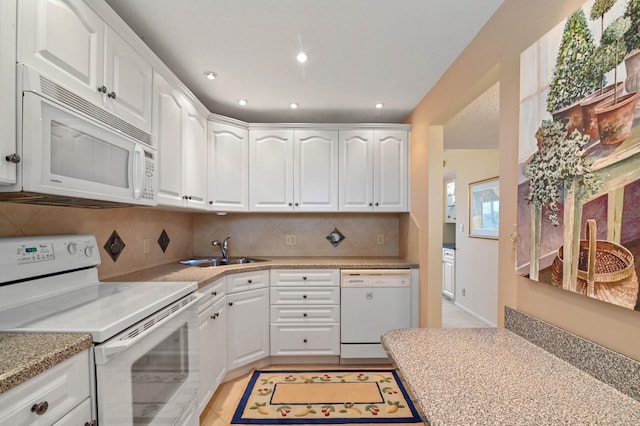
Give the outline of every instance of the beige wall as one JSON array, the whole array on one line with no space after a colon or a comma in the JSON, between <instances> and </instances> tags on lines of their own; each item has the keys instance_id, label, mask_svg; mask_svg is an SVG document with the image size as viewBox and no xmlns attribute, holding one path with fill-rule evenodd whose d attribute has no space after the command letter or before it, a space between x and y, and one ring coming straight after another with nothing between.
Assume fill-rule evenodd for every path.
<instances>
[{"instance_id":1,"label":"beige wall","mask_svg":"<svg viewBox=\"0 0 640 426\"><path fill-rule=\"evenodd\" d=\"M100 279L105 279L186 258L192 256L192 218L190 214L145 208L88 209L80 208L41 206L9 203L0 203L0 237L44 235L77 234L85 233L96 235L102 263L98 270ZM125 243L125 248L115 263L103 248L114 229ZM171 242L164 253L157 242L163 229L167 232ZM144 239L149 239L149 253L145 254L143 248Z\"/></svg>"},{"instance_id":2,"label":"beige wall","mask_svg":"<svg viewBox=\"0 0 640 426\"><path fill-rule=\"evenodd\" d=\"M231 233L232 237L229 241L229 255L239 256L399 256L399 222L401 217L408 214L352 214L320 213L268 214L250 213L252 214L230 214L223 216L208 214L194 214L193 248L196 255L205 256L220 255L219 249L211 246L211 242L216 239L221 240ZM338 247L333 247L326 237L335 227L346 237ZM296 235L296 246L285 246L285 236L288 234ZM379 245L377 239L378 234L384 235L384 244Z\"/></svg>"},{"instance_id":3,"label":"beige wall","mask_svg":"<svg viewBox=\"0 0 640 426\"><path fill-rule=\"evenodd\" d=\"M442 198L442 166L438 177L435 169L426 170L442 160L442 152L437 129L457 112L495 83L500 81L500 126L501 238L499 242L498 291L498 323L503 324L503 309L506 304L571 331L640 361L640 339L632 338L640 333L640 313L624 309L537 283L514 274L514 247L509 238L516 220L517 154L519 99L519 54L582 4L582 0L506 0L495 15L405 121L413 125L411 140L412 188L420 188L428 181L427 190L412 191L412 213L420 230L419 241L419 260L422 267L420 271L422 292L434 297L430 300L421 299L421 325L435 326L439 324L439 298L434 299L439 293L440 279L428 270L440 267L440 250L433 242L442 239L442 209L429 209L430 202L436 202Z\"/></svg>"},{"instance_id":4,"label":"beige wall","mask_svg":"<svg viewBox=\"0 0 640 426\"><path fill-rule=\"evenodd\" d=\"M468 187L470 183L494 177L499 175L499 150L467 150L457 149L444 151L445 166L444 173L448 175L455 174L456 182L456 229L455 233L456 251L455 275L456 279L455 298L456 303L464 307L492 324L497 324L498 320L497 304L498 278L498 252L499 244L498 240L479 238L469 238L468 233L469 218L468 203Z\"/></svg>"}]
</instances>

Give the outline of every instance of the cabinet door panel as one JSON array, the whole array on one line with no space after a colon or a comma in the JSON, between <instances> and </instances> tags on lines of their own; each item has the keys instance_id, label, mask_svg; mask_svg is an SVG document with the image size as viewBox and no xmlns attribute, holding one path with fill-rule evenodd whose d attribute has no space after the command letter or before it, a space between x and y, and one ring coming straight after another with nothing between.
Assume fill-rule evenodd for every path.
<instances>
[{"instance_id":1,"label":"cabinet door panel","mask_svg":"<svg viewBox=\"0 0 640 426\"><path fill-rule=\"evenodd\" d=\"M3 157L9 154L17 153L16 126L16 104L15 100L16 92L16 6L16 1L0 1L0 151ZM16 184L17 170L16 164L8 161L0 161L0 184Z\"/></svg>"},{"instance_id":2,"label":"cabinet door panel","mask_svg":"<svg viewBox=\"0 0 640 426\"><path fill-rule=\"evenodd\" d=\"M208 139L209 146L208 151L209 164L208 169L208 189L209 209L219 211L248 211L249 185L248 154L248 130L242 128L220 123L209 122Z\"/></svg>"},{"instance_id":3,"label":"cabinet door panel","mask_svg":"<svg viewBox=\"0 0 640 426\"><path fill-rule=\"evenodd\" d=\"M251 211L293 211L293 130L251 130L250 135L250 207Z\"/></svg>"},{"instance_id":4,"label":"cabinet door panel","mask_svg":"<svg viewBox=\"0 0 640 426\"><path fill-rule=\"evenodd\" d=\"M338 201L338 131L301 131L295 130L294 155L294 206L296 211L337 211Z\"/></svg>"},{"instance_id":5,"label":"cabinet door panel","mask_svg":"<svg viewBox=\"0 0 640 426\"><path fill-rule=\"evenodd\" d=\"M264 288L227 295L228 304L227 313L228 335L228 368L231 370L263 358L269 356L269 324L267 320L269 312L268 288Z\"/></svg>"},{"instance_id":6,"label":"cabinet door panel","mask_svg":"<svg viewBox=\"0 0 640 426\"><path fill-rule=\"evenodd\" d=\"M339 133L340 145L339 206L339 211L372 211L373 185L373 131L343 131Z\"/></svg>"},{"instance_id":7,"label":"cabinet door panel","mask_svg":"<svg viewBox=\"0 0 640 426\"><path fill-rule=\"evenodd\" d=\"M152 95L152 66L142 59L132 47L110 29L106 29L106 62L105 83L108 93L114 93L115 99L108 98L107 107L130 124L150 133L151 129Z\"/></svg>"},{"instance_id":8,"label":"cabinet door panel","mask_svg":"<svg viewBox=\"0 0 640 426\"><path fill-rule=\"evenodd\" d=\"M54 81L97 105L102 105L102 95L96 89L103 84L104 36L105 24L82 0L32 0L21 2L20 38L22 47L19 53L19 61L34 68Z\"/></svg>"},{"instance_id":9,"label":"cabinet door panel","mask_svg":"<svg viewBox=\"0 0 640 426\"><path fill-rule=\"evenodd\" d=\"M188 207L202 209L206 209L207 183L207 167L206 118L199 114L195 109L189 108L186 117L186 132L184 136L183 147L183 152L185 157L185 161L183 165L184 179L183 193L187 196L187 203Z\"/></svg>"},{"instance_id":10,"label":"cabinet door panel","mask_svg":"<svg viewBox=\"0 0 640 426\"><path fill-rule=\"evenodd\" d=\"M374 211L406 211L408 194L407 187L407 131L375 131L374 136Z\"/></svg>"},{"instance_id":11,"label":"cabinet door panel","mask_svg":"<svg viewBox=\"0 0 640 426\"><path fill-rule=\"evenodd\" d=\"M158 149L159 163L159 185L158 204L183 207L184 203L182 196L182 143L184 108L180 93L166 82L157 72L154 76L154 103L155 107L154 118L154 137L155 145Z\"/></svg>"}]
</instances>

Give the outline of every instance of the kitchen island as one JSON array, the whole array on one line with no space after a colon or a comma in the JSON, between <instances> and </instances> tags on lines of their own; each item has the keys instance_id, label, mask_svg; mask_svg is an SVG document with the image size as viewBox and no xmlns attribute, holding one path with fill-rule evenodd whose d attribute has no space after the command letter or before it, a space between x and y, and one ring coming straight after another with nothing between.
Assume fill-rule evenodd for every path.
<instances>
[{"instance_id":1,"label":"kitchen island","mask_svg":"<svg viewBox=\"0 0 640 426\"><path fill-rule=\"evenodd\" d=\"M482 329L408 329L394 330L382 336L382 343L416 401L425 421L432 426L449 425L575 425L599 424L606 425L640 425L640 402L595 378L507 329Z\"/></svg>"}]
</instances>

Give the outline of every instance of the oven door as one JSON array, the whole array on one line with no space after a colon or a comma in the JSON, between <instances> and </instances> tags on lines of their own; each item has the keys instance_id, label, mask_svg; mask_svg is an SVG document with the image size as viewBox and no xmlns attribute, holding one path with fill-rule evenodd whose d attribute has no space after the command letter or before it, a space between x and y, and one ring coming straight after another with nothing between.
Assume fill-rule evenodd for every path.
<instances>
[{"instance_id":1,"label":"oven door","mask_svg":"<svg viewBox=\"0 0 640 426\"><path fill-rule=\"evenodd\" d=\"M199 343L197 324L197 296L189 295L155 314L104 343L95 346L97 398L99 424L103 426L116 425L120 426L139 425L197 425L198 419L196 412L198 387Z\"/></svg>"},{"instance_id":2,"label":"oven door","mask_svg":"<svg viewBox=\"0 0 640 426\"><path fill-rule=\"evenodd\" d=\"M18 165L22 167L22 187L24 191L62 196L135 204L152 205L157 204L155 193L155 174L156 152L152 147L144 146L130 138L63 106L32 92L24 92L23 101L22 154L24 161Z\"/></svg>"}]
</instances>

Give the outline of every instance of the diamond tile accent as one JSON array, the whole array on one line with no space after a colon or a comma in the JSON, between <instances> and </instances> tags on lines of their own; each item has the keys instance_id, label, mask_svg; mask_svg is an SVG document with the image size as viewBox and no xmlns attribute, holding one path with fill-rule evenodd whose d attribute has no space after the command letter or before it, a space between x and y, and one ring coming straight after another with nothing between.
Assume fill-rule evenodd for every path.
<instances>
[{"instance_id":1,"label":"diamond tile accent","mask_svg":"<svg viewBox=\"0 0 640 426\"><path fill-rule=\"evenodd\" d=\"M157 242L164 253L166 250L170 242L170 239L168 235L164 229L163 230Z\"/></svg>"},{"instance_id":2,"label":"diamond tile accent","mask_svg":"<svg viewBox=\"0 0 640 426\"><path fill-rule=\"evenodd\" d=\"M346 237L336 228L334 228L334 230L326 236L326 239L335 247L337 247Z\"/></svg>"},{"instance_id":3,"label":"diamond tile accent","mask_svg":"<svg viewBox=\"0 0 640 426\"><path fill-rule=\"evenodd\" d=\"M103 247L115 263L126 246L124 242L120 237L115 229Z\"/></svg>"}]
</instances>

